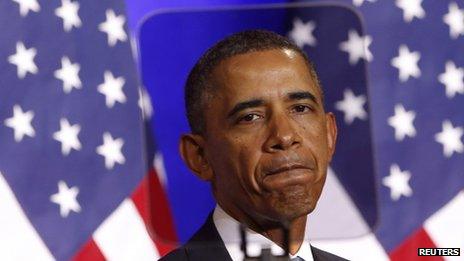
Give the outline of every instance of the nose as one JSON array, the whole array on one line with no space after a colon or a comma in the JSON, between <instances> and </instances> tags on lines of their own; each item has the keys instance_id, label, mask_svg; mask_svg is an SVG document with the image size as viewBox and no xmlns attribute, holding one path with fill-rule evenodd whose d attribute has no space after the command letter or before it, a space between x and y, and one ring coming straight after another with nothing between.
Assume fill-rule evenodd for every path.
<instances>
[{"instance_id":1,"label":"nose","mask_svg":"<svg viewBox=\"0 0 464 261\"><path fill-rule=\"evenodd\" d=\"M268 125L269 131L269 135L264 145L264 150L270 153L282 151L287 150L294 147L299 147L302 141L301 137L296 129L295 123L290 119L288 115L274 115L269 121Z\"/></svg>"}]
</instances>

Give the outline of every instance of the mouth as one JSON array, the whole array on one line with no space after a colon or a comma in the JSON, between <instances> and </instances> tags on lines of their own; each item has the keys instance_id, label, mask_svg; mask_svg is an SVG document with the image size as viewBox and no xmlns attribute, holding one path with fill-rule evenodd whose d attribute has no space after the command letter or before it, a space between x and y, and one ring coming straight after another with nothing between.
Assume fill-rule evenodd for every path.
<instances>
[{"instance_id":1,"label":"mouth","mask_svg":"<svg viewBox=\"0 0 464 261\"><path fill-rule=\"evenodd\" d=\"M294 170L310 170L312 169L308 167L300 164L288 164L290 165L286 165L275 168L270 170L266 172L266 176L280 174Z\"/></svg>"},{"instance_id":2,"label":"mouth","mask_svg":"<svg viewBox=\"0 0 464 261\"><path fill-rule=\"evenodd\" d=\"M286 164L271 169L265 172L262 182L263 188L268 191L276 191L284 190L290 186L300 185L305 186L314 182L315 182L316 176L314 173L314 169L304 165L300 164Z\"/></svg>"}]
</instances>

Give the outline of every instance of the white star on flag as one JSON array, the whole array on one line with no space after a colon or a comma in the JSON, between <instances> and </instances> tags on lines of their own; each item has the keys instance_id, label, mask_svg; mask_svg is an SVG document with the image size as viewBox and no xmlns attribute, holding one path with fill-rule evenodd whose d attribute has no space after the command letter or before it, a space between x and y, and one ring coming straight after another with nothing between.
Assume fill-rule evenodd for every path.
<instances>
[{"instance_id":1,"label":"white star on flag","mask_svg":"<svg viewBox=\"0 0 464 261\"><path fill-rule=\"evenodd\" d=\"M79 7L79 3L77 1L73 2L69 0L61 0L61 6L56 9L55 11L55 15L63 19L63 27L66 32L67 32L71 31L73 27L79 28L82 24L81 20L78 14Z\"/></svg>"},{"instance_id":2,"label":"white star on flag","mask_svg":"<svg viewBox=\"0 0 464 261\"><path fill-rule=\"evenodd\" d=\"M388 124L395 129L395 139L398 141L402 141L406 136L413 137L416 135L416 130L413 124L416 115L414 111L406 111L402 104L397 104L395 107L395 114L388 119Z\"/></svg>"},{"instance_id":3,"label":"white star on flag","mask_svg":"<svg viewBox=\"0 0 464 261\"><path fill-rule=\"evenodd\" d=\"M78 138L78 135L81 129L81 126L77 124L73 125L70 125L69 121L67 119L63 118L60 121L60 130L56 132L53 134L53 138L58 141L61 142L61 150L63 155L68 155L72 149L76 150L80 150L81 148L81 144Z\"/></svg>"},{"instance_id":4,"label":"white star on flag","mask_svg":"<svg viewBox=\"0 0 464 261\"><path fill-rule=\"evenodd\" d=\"M16 142L20 142L23 138L26 135L30 137L35 137L35 131L31 124L31 122L34 116L34 112L30 111L24 112L19 105L14 105L13 110L13 116L5 120L4 124L14 130L14 138Z\"/></svg>"},{"instance_id":5,"label":"white star on flag","mask_svg":"<svg viewBox=\"0 0 464 261\"><path fill-rule=\"evenodd\" d=\"M116 101L121 103L125 103L126 101L126 97L123 91L122 90L123 86L125 83L125 79L122 77L115 78L113 74L109 71L105 71L104 76L104 82L97 87L99 88L97 88L99 92L105 95L106 99L106 106L111 109L114 105Z\"/></svg>"},{"instance_id":6,"label":"white star on flag","mask_svg":"<svg viewBox=\"0 0 464 261\"><path fill-rule=\"evenodd\" d=\"M369 49L369 46L372 42L372 37L368 36L360 36L356 30L352 29L348 31L348 40L344 42L340 43L339 49L346 52L349 54L349 60L350 64L355 65L360 59L364 59L368 61L372 61L373 57Z\"/></svg>"},{"instance_id":7,"label":"white star on flag","mask_svg":"<svg viewBox=\"0 0 464 261\"><path fill-rule=\"evenodd\" d=\"M317 42L315 37L313 36L313 32L316 26L314 22L313 21L309 21L305 23L302 22L299 18L295 18L293 21L293 27L289 34L290 39L296 43L301 49L305 46L303 45L315 46Z\"/></svg>"},{"instance_id":8,"label":"white star on flag","mask_svg":"<svg viewBox=\"0 0 464 261\"><path fill-rule=\"evenodd\" d=\"M409 48L405 45L401 45L399 48L399 55L391 60L391 65L395 67L399 70L399 81L403 82L407 81L411 77L417 78L422 74L418 66L418 62L420 59L420 54L418 51L414 52L410 52Z\"/></svg>"},{"instance_id":9,"label":"white star on flag","mask_svg":"<svg viewBox=\"0 0 464 261\"><path fill-rule=\"evenodd\" d=\"M12 0L15 2L19 4L20 15L23 17L25 17L28 13L30 11L36 12L40 11L40 6L37 1L38 0Z\"/></svg>"},{"instance_id":10,"label":"white star on flag","mask_svg":"<svg viewBox=\"0 0 464 261\"><path fill-rule=\"evenodd\" d=\"M70 188L64 181L60 180L58 183L58 192L50 196L50 201L59 205L60 209L60 213L61 217L67 217L72 210L77 213L81 211L81 207L77 200L77 196L79 192L79 188L75 186Z\"/></svg>"},{"instance_id":11,"label":"white star on flag","mask_svg":"<svg viewBox=\"0 0 464 261\"><path fill-rule=\"evenodd\" d=\"M23 42L16 42L16 53L8 57L8 61L12 64L17 65L17 76L21 79L25 77L28 72L32 74L37 74L38 69L34 61L37 51L35 48L31 48L27 49L26 48Z\"/></svg>"},{"instance_id":12,"label":"white star on flag","mask_svg":"<svg viewBox=\"0 0 464 261\"><path fill-rule=\"evenodd\" d=\"M99 30L106 33L108 38L108 45L110 46L114 46L117 42L118 40L122 42L126 41L127 39L127 35L125 31L124 32L124 27L125 17L122 15L116 16L113 10L109 9L110 10L106 10L106 21L100 24L99 26Z\"/></svg>"},{"instance_id":13,"label":"white star on flag","mask_svg":"<svg viewBox=\"0 0 464 261\"><path fill-rule=\"evenodd\" d=\"M445 72L439 75L438 79L439 79L440 83L444 84L446 89L446 96L450 99L454 97L457 93L464 94L464 68L459 68L451 61L447 61L445 67Z\"/></svg>"},{"instance_id":14,"label":"white star on flag","mask_svg":"<svg viewBox=\"0 0 464 261\"><path fill-rule=\"evenodd\" d=\"M396 164L392 164L390 168L390 174L382 179L382 184L390 189L390 196L392 200L396 201L402 196L408 197L412 195L413 192L409 184L409 182L411 175L409 171L401 171L400 167Z\"/></svg>"},{"instance_id":15,"label":"white star on flag","mask_svg":"<svg viewBox=\"0 0 464 261\"><path fill-rule=\"evenodd\" d=\"M414 17L418 18L418 19L426 17L425 16L425 12L421 5L421 4L423 0L396 0L396 6L402 9L404 21L408 23L412 21Z\"/></svg>"},{"instance_id":16,"label":"white star on flag","mask_svg":"<svg viewBox=\"0 0 464 261\"><path fill-rule=\"evenodd\" d=\"M80 70L80 65L77 63L72 64L69 58L65 56L61 58L61 69L57 70L54 72L54 76L58 79L63 81L63 91L66 93L70 93L73 88L80 89L82 88L82 84L78 74Z\"/></svg>"},{"instance_id":17,"label":"white star on flag","mask_svg":"<svg viewBox=\"0 0 464 261\"><path fill-rule=\"evenodd\" d=\"M364 2L365 1L371 2L372 3L376 1L377 0L353 0L353 4L358 7L362 5Z\"/></svg>"},{"instance_id":18,"label":"white star on flag","mask_svg":"<svg viewBox=\"0 0 464 261\"><path fill-rule=\"evenodd\" d=\"M454 2L449 3L449 10L447 14L443 16L443 21L449 26L450 36L451 38L455 39L460 35L464 35L464 10L460 9L459 9L458 5Z\"/></svg>"},{"instance_id":19,"label":"white star on flag","mask_svg":"<svg viewBox=\"0 0 464 261\"><path fill-rule=\"evenodd\" d=\"M464 133L464 127L458 127L454 128L450 120L445 120L442 124L442 132L435 134L435 140L443 145L443 152L444 156L448 157L448 158L452 156L454 152L459 153L464 153L464 145L461 138Z\"/></svg>"},{"instance_id":20,"label":"white star on flag","mask_svg":"<svg viewBox=\"0 0 464 261\"><path fill-rule=\"evenodd\" d=\"M363 107L366 102L366 97L363 95L355 96L351 89L346 89L344 92L344 97L342 101L336 102L335 107L338 110L342 111L344 114L344 119L345 123L350 124L357 118L363 120L367 119L367 113Z\"/></svg>"},{"instance_id":21,"label":"white star on flag","mask_svg":"<svg viewBox=\"0 0 464 261\"><path fill-rule=\"evenodd\" d=\"M103 135L103 144L98 147L97 148L97 153L105 158L105 167L108 169L112 169L116 163L120 164L124 164L125 162L125 158L121 151L124 142L122 138L115 139L114 140L112 136L109 132L105 132Z\"/></svg>"}]
</instances>

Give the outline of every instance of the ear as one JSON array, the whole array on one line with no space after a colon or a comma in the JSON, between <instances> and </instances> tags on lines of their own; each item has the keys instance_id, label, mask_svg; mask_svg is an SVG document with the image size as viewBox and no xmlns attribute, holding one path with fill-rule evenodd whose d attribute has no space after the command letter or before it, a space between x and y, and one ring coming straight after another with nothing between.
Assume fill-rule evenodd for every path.
<instances>
[{"instance_id":1,"label":"ear","mask_svg":"<svg viewBox=\"0 0 464 261\"><path fill-rule=\"evenodd\" d=\"M200 135L190 134L186 134L181 136L179 147L180 154L183 160L191 171L202 180L209 181L213 178L213 172L211 167L206 158L204 150L204 146L205 142L204 138Z\"/></svg>"},{"instance_id":2,"label":"ear","mask_svg":"<svg viewBox=\"0 0 464 261\"><path fill-rule=\"evenodd\" d=\"M330 162L335 151L337 136L337 129L335 117L333 113L329 112L330 113L326 113L326 120L327 138L328 150L329 156L328 154L329 162Z\"/></svg>"}]
</instances>

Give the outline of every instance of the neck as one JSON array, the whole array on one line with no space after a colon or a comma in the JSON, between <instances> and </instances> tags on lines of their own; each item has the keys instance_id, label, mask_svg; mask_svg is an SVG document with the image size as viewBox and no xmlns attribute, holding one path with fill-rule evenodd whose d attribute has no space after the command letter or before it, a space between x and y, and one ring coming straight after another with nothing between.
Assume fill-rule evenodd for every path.
<instances>
[{"instance_id":1,"label":"neck","mask_svg":"<svg viewBox=\"0 0 464 261\"><path fill-rule=\"evenodd\" d=\"M303 215L286 222L286 223L257 218L238 211L232 211L221 206L224 211L230 216L254 231L264 236L284 249L286 245L285 226L288 228L289 235L288 242L288 248L291 255L295 254L300 248L304 240L307 216L306 214Z\"/></svg>"},{"instance_id":2,"label":"neck","mask_svg":"<svg viewBox=\"0 0 464 261\"><path fill-rule=\"evenodd\" d=\"M305 215L297 218L289 222L288 221L288 225L289 239L288 244L290 254L295 254L300 248L304 241L306 222L307 216ZM279 226L274 226L262 229L261 231L255 231L263 235L278 245L284 248L286 244L286 240L284 231L284 227L282 224Z\"/></svg>"}]
</instances>

